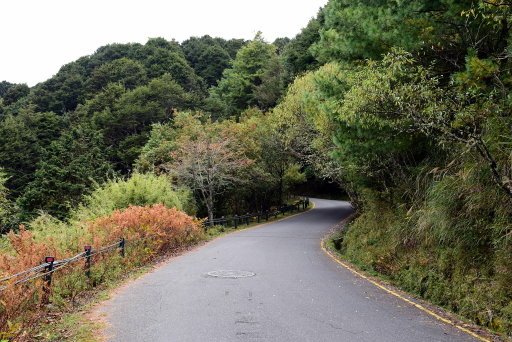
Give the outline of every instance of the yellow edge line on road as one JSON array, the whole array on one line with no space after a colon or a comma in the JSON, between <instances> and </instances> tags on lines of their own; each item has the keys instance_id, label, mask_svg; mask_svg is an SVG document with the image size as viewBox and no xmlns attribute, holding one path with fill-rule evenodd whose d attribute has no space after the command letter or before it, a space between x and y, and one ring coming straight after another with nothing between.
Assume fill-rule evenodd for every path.
<instances>
[{"instance_id":1,"label":"yellow edge line on road","mask_svg":"<svg viewBox=\"0 0 512 342\"><path fill-rule=\"evenodd\" d=\"M433 317L442 322L450 325L472 336L481 341L492 342L492 341L481 336L472 331L461 326L439 315L425 307L408 299L404 297L398 293L380 284L359 272L349 265L340 260L329 251L325 246L325 242L326 238L324 238L320 244L323 251L334 261L358 276L364 279L379 288L394 296L419 309L423 311Z\"/></svg>"}]
</instances>

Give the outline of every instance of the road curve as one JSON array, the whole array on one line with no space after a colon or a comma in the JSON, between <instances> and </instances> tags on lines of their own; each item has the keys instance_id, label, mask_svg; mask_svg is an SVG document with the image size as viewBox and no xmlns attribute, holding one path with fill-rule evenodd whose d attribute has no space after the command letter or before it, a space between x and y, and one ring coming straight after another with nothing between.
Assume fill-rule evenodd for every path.
<instances>
[{"instance_id":1,"label":"road curve","mask_svg":"<svg viewBox=\"0 0 512 342\"><path fill-rule=\"evenodd\" d=\"M105 333L109 341L129 342L134 341L266 341L292 342L306 341L475 341L475 339L451 326L442 323L360 278L332 261L320 248L320 240L332 226L353 212L348 202L316 199L316 208L306 213L260 227L228 235L173 260L125 287L101 308L109 325ZM232 279L211 277L206 273L218 270L242 270L256 273L252 277Z\"/></svg>"}]
</instances>

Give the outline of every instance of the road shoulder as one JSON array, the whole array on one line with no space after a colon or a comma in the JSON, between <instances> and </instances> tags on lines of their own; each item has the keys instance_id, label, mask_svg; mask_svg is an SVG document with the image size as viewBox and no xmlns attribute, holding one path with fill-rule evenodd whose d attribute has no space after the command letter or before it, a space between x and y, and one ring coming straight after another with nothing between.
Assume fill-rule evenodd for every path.
<instances>
[{"instance_id":1,"label":"road shoulder","mask_svg":"<svg viewBox=\"0 0 512 342\"><path fill-rule=\"evenodd\" d=\"M358 277L370 283L385 292L420 310L439 321L454 327L480 341L485 342L491 342L508 341L484 328L468 322L462 318L455 314L404 291L391 284L381 277L377 275L373 275L363 270L344 258L334 247L333 237L335 233L335 229L339 229L353 219L353 215L342 221L320 241L320 247L323 251L331 260Z\"/></svg>"}]
</instances>

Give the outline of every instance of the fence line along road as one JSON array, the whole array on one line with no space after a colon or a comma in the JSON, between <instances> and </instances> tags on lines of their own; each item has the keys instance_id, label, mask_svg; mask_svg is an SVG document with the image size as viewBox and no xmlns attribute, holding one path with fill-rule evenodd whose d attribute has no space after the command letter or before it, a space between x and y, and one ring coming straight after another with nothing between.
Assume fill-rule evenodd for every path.
<instances>
[{"instance_id":1,"label":"fence line along road","mask_svg":"<svg viewBox=\"0 0 512 342\"><path fill-rule=\"evenodd\" d=\"M252 222L260 223L264 218L267 222L271 216L276 217L281 214L283 215L288 212L304 210L309 207L310 203L309 198L304 198L292 204L282 206L275 210L270 211L270 210L256 212L254 213L248 213L244 215L234 215L230 217L223 217L211 220L204 221L205 229L209 227L217 225L226 226L232 226L236 228L240 225L244 224L248 225Z\"/></svg>"},{"instance_id":2,"label":"fence line along road","mask_svg":"<svg viewBox=\"0 0 512 342\"><path fill-rule=\"evenodd\" d=\"M92 246L85 246L84 251L72 257L60 260L56 260L54 256L46 256L41 264L15 274L0 279L0 293L4 291L11 286L14 286L24 284L39 278L44 278L42 302L44 304L48 303L51 290L52 275L57 271L71 264L85 259L85 274L89 279L91 275L90 271L91 263L91 258L95 255L109 252L118 249L121 256L124 257L125 253L125 239L123 238L110 245L101 247L95 250L92 249Z\"/></svg>"},{"instance_id":3,"label":"fence line along road","mask_svg":"<svg viewBox=\"0 0 512 342\"><path fill-rule=\"evenodd\" d=\"M126 239L122 238L121 239L109 245L94 249L89 245L84 246L84 251L76 255L66 259L58 260L53 256L45 256L43 263L33 267L5 277L0 279L0 293L4 291L11 286L21 285L39 278L44 278L42 303L48 303L51 291L52 275L57 271L67 266L82 260L85 260L84 272L89 280L91 276L91 265L92 257L96 255L109 252L118 249L121 256L125 256ZM248 225L252 222L256 222L260 223L264 218L267 222L272 216L276 218L289 212L305 210L310 206L310 199L306 197L292 204L282 206L274 210L261 211L253 213L248 213L244 215L234 215L230 217L223 217L204 222L205 229L216 225L237 227L244 224Z\"/></svg>"}]
</instances>

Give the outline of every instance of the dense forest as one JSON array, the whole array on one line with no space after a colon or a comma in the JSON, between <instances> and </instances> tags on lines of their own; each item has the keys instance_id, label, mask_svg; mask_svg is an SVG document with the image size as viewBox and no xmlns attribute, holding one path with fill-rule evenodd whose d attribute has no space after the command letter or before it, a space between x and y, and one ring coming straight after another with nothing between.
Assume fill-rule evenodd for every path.
<instances>
[{"instance_id":1,"label":"dense forest","mask_svg":"<svg viewBox=\"0 0 512 342\"><path fill-rule=\"evenodd\" d=\"M64 66L50 79L31 88L24 84L0 83L0 228L4 232L22 225L41 227L41 217L49 217L64 224L78 215L94 196L124 182L144 184L147 194L132 193L132 202L117 199L115 203L142 204L163 176L179 195L187 212L210 217L261 209L281 204L298 185L316 180L346 191L358 215L340 237L342 254L361 267L384 275L399 286L501 333L512 333L512 99L511 95L512 3L500 0L435 0L396 1L330 0L296 37L267 42L260 33L250 41L195 36L181 43L156 37L145 44L111 44Z\"/></svg>"}]
</instances>

